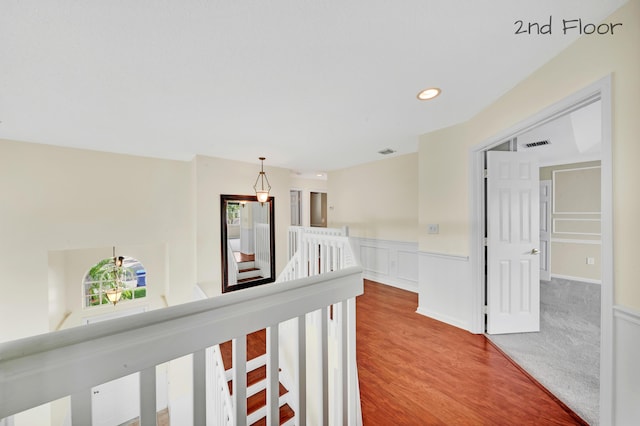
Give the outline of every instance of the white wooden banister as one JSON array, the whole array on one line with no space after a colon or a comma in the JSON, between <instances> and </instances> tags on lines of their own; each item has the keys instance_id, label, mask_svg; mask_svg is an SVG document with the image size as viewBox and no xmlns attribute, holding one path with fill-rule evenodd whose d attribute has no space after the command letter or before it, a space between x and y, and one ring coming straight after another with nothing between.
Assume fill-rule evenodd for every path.
<instances>
[{"instance_id":1,"label":"white wooden banister","mask_svg":"<svg viewBox=\"0 0 640 426\"><path fill-rule=\"evenodd\" d=\"M92 387L137 372L153 369L157 365L190 354L194 354L220 342L236 339L235 350L244 353L242 342L249 333L355 297L363 292L361 268L356 266L322 275L256 287L208 299L126 317L13 341L0 344L0 419L72 394L73 424L84 424L75 420L77 415L86 417L86 398ZM234 394L236 414L243 413L235 419L240 425L246 416L246 401L239 397L246 393L246 377L242 373L242 363L234 359L234 370L237 375ZM237 353L234 358L243 359Z\"/></svg>"}]
</instances>

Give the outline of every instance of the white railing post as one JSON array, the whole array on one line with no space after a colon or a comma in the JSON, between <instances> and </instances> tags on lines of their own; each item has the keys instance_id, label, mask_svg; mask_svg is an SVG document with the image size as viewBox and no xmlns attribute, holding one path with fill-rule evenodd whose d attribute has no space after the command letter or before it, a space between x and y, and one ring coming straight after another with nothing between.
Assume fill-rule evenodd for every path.
<instances>
[{"instance_id":1,"label":"white railing post","mask_svg":"<svg viewBox=\"0 0 640 426\"><path fill-rule=\"evenodd\" d=\"M306 359L307 355L306 346L306 331L307 327L306 314L298 317L297 322L298 337L297 340L297 392L296 414L299 426L306 426L307 406L307 364Z\"/></svg>"},{"instance_id":2,"label":"white railing post","mask_svg":"<svg viewBox=\"0 0 640 426\"><path fill-rule=\"evenodd\" d=\"M80 426L92 424L92 389L86 389L71 395L71 421L73 426Z\"/></svg>"},{"instance_id":3,"label":"white railing post","mask_svg":"<svg viewBox=\"0 0 640 426\"><path fill-rule=\"evenodd\" d=\"M140 373L140 426L156 426L157 422L156 403L156 367L154 366L143 370Z\"/></svg>"},{"instance_id":4,"label":"white railing post","mask_svg":"<svg viewBox=\"0 0 640 426\"><path fill-rule=\"evenodd\" d=\"M341 389L340 394L341 398L341 402L340 406L342 411L342 425L347 426L349 423L349 375L350 371L349 366L349 319L347 301L343 301L338 304L340 309L336 309L338 318L338 323L340 326L340 365Z\"/></svg>"},{"instance_id":5,"label":"white railing post","mask_svg":"<svg viewBox=\"0 0 640 426\"><path fill-rule=\"evenodd\" d=\"M357 367L356 348L356 302L355 298L351 298L346 301L347 309L347 330L348 336L347 340L348 358L348 369L347 371L349 383L349 401L348 405L349 417L349 425L358 426L362 426L362 417Z\"/></svg>"},{"instance_id":6,"label":"white railing post","mask_svg":"<svg viewBox=\"0 0 640 426\"><path fill-rule=\"evenodd\" d=\"M193 414L194 424L199 425L206 425L206 350L202 349L193 353Z\"/></svg>"},{"instance_id":7,"label":"white railing post","mask_svg":"<svg viewBox=\"0 0 640 426\"><path fill-rule=\"evenodd\" d=\"M279 328L277 324L267 328L266 332L267 336L266 348L267 356L266 374L267 378L267 424L273 426L278 426L280 421L279 416L279 341L278 332Z\"/></svg>"},{"instance_id":8,"label":"white railing post","mask_svg":"<svg viewBox=\"0 0 640 426\"><path fill-rule=\"evenodd\" d=\"M321 385L322 405L322 424L325 426L329 426L329 361L328 338L328 311L327 307L320 308L320 341L322 381Z\"/></svg>"},{"instance_id":9,"label":"white railing post","mask_svg":"<svg viewBox=\"0 0 640 426\"><path fill-rule=\"evenodd\" d=\"M246 334L240 337L233 339L232 347L233 383L233 397L234 415L236 422L236 426L247 426L247 390L246 365L247 361L246 352Z\"/></svg>"}]
</instances>

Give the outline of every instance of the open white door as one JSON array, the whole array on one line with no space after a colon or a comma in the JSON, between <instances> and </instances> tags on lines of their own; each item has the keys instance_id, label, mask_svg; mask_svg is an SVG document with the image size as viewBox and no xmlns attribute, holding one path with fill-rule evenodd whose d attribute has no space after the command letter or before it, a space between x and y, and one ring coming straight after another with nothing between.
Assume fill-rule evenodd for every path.
<instances>
[{"instance_id":1,"label":"open white door","mask_svg":"<svg viewBox=\"0 0 640 426\"><path fill-rule=\"evenodd\" d=\"M487 156L487 333L494 334L529 332L539 331L540 326L539 243L539 171L535 160L531 159L531 155L516 152L488 151Z\"/></svg>"}]
</instances>

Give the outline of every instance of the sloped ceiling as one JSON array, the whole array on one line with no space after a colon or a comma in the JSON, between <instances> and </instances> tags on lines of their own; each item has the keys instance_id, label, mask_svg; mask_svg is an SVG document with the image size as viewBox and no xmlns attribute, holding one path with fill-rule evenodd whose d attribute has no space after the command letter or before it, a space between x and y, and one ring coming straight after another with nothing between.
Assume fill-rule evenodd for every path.
<instances>
[{"instance_id":1,"label":"sloped ceiling","mask_svg":"<svg viewBox=\"0 0 640 426\"><path fill-rule=\"evenodd\" d=\"M383 158L377 151L389 147L398 155L416 151L418 135L468 120L578 38L577 29L562 32L562 19L597 23L623 4L625 0L518 0L354 0L348 1L290 0L209 1L201 0L3 0L0 4L0 138L182 160L200 154L258 163L257 156L267 156L266 164L302 171L328 171ZM432 85L442 88L441 96L429 102L418 102L417 92ZM551 34L537 34L537 28L551 30Z\"/></svg>"},{"instance_id":2,"label":"sloped ceiling","mask_svg":"<svg viewBox=\"0 0 640 426\"><path fill-rule=\"evenodd\" d=\"M597 101L533 129L517 137L518 151L525 151L535 156L541 166L563 164L599 160L601 156L602 133L601 112L601 102ZM536 144L544 140L547 144ZM527 144L534 144L529 148Z\"/></svg>"}]
</instances>

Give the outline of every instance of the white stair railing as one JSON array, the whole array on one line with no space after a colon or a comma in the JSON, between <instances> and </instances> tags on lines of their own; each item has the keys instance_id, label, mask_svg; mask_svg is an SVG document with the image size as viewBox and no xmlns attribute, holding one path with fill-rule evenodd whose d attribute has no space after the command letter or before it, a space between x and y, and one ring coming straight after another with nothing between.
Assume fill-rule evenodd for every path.
<instances>
[{"instance_id":1,"label":"white stair railing","mask_svg":"<svg viewBox=\"0 0 640 426\"><path fill-rule=\"evenodd\" d=\"M235 424L233 406L230 392L228 384L228 379L225 373L225 369L220 351L219 344L207 349L207 395L209 396L207 406L207 425L214 426L232 426Z\"/></svg>"},{"instance_id":2,"label":"white stair railing","mask_svg":"<svg viewBox=\"0 0 640 426\"><path fill-rule=\"evenodd\" d=\"M315 337L306 337L306 315L319 310L326 316L330 306L339 303L346 309L347 305L355 305L355 297L363 292L362 268L354 266L321 275L236 291L216 297L94 324L26 338L0 344L0 419L70 395L72 425L91 425L91 387L137 372L141 372L141 394L140 425L154 425L156 421L155 366L192 354L193 361L193 425L212 424L207 421L207 348L228 340L234 340L233 418L236 425L247 425L246 402L246 335L266 327L269 336L267 352L274 355L268 365L267 424L273 424L278 412L277 402L279 357L279 324L292 318L299 325L296 351L301 369L295 378L295 389L306 389L306 341ZM348 385L343 393L349 401L340 409L344 414L342 424L357 425L356 383L354 342L355 319L348 315L341 328L350 342L341 348L342 371L349 371L349 376L340 380ZM309 395L309 403L321 408L316 416L309 423L321 424L329 418L329 388L325 385L319 397ZM303 395L298 398L296 415L300 425L306 424L307 400ZM329 359L328 326L323 326L320 349L322 359ZM324 368L322 383L329 383L329 370Z\"/></svg>"},{"instance_id":3,"label":"white stair railing","mask_svg":"<svg viewBox=\"0 0 640 426\"><path fill-rule=\"evenodd\" d=\"M348 227L336 228L312 227L294 226L290 226L288 232L288 257L290 260L298 250L303 235L316 235L339 236L348 237Z\"/></svg>"},{"instance_id":4,"label":"white stair railing","mask_svg":"<svg viewBox=\"0 0 640 426\"><path fill-rule=\"evenodd\" d=\"M271 254L270 247L270 228L269 224L257 223L254 228L255 236L254 234L255 248L255 267L260 269L262 277L270 277Z\"/></svg>"},{"instance_id":5,"label":"white stair railing","mask_svg":"<svg viewBox=\"0 0 640 426\"><path fill-rule=\"evenodd\" d=\"M227 278L228 286L236 285L237 283L239 271L238 264L235 257L233 249L229 240L227 242L227 270L228 276Z\"/></svg>"},{"instance_id":6,"label":"white stair railing","mask_svg":"<svg viewBox=\"0 0 640 426\"><path fill-rule=\"evenodd\" d=\"M294 399L294 410L297 416L304 416L306 411L300 409L300 405L308 398L307 391L313 400L322 399L321 407L330 407L329 411L323 413L323 418L328 420L325 424L362 425L355 348L355 299L350 299L306 315L296 321L292 320L280 324L280 362L286 387L288 381L299 382L301 374L307 387L293 387ZM325 274L355 266L356 262L348 239L346 229L336 229L291 227L289 242L294 240L297 249L278 278L278 282ZM310 353L300 353L297 349L301 346L307 346L307 340L310 347L317 348ZM306 371L319 373L306 377Z\"/></svg>"}]
</instances>

